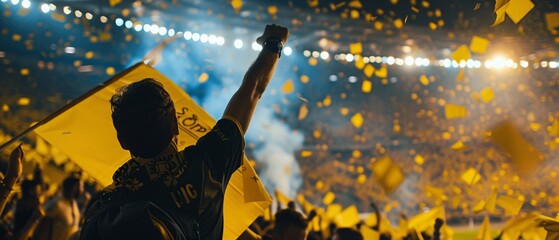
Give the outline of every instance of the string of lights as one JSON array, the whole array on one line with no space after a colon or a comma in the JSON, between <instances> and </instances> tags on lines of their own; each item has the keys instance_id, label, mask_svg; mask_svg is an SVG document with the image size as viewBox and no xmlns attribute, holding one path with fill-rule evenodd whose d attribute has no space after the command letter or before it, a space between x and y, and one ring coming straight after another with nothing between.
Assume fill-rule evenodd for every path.
<instances>
[{"instance_id":1,"label":"string of lights","mask_svg":"<svg viewBox=\"0 0 559 240\"><path fill-rule=\"evenodd\" d=\"M427 58L407 56L403 58L391 56L366 56L356 55L349 53L333 54L333 59L340 62L351 62L361 60L365 63L373 63L402 66L430 67L431 66L449 68L472 68L501 69L505 68L514 69L525 69L531 67L535 69L544 68L559 69L559 61L533 61L521 60L517 61L500 56L495 57L484 61L483 63L479 60L474 59L462 60L458 62L452 59L448 58L433 60ZM224 46L227 42L223 36L189 31L180 31L155 24L136 22L118 17L113 22L118 27L122 27L140 32L150 33L156 35L171 37L181 33L184 40L210 44L211 45ZM325 60L330 62L332 54L326 51L316 51L304 50L301 54L305 57ZM89 12L83 12L79 10L72 10L69 6L65 6L61 8L64 14L69 15L73 13L76 18L80 18L84 17L88 20L92 20L95 16ZM39 5L41 11L46 14L57 9L57 5L50 3L42 3ZM9 0L14 5L20 4L24 8L30 8L33 4L28 0ZM241 39L236 39L232 42L232 46L237 49L242 49L245 45ZM283 50L283 55L290 56L294 52L291 47L287 46ZM263 47L256 42L252 42L251 47L254 51L260 51ZM109 23L109 18L102 15L97 17L101 23ZM2 2L6 3L8 0L0 0Z\"/></svg>"}]
</instances>

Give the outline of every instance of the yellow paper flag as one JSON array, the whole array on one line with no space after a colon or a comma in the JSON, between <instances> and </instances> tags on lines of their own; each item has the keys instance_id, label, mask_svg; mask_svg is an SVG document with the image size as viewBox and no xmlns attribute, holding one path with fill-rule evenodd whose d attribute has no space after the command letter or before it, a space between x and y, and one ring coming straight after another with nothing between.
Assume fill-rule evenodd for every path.
<instances>
[{"instance_id":1,"label":"yellow paper flag","mask_svg":"<svg viewBox=\"0 0 559 240\"><path fill-rule=\"evenodd\" d=\"M284 194L280 191L279 190L275 190L274 193L276 198L279 203L285 206L287 206L289 202L293 201L293 200Z\"/></svg>"},{"instance_id":2,"label":"yellow paper flag","mask_svg":"<svg viewBox=\"0 0 559 240\"><path fill-rule=\"evenodd\" d=\"M355 42L357 43L351 43L350 46L350 53L356 55L361 54L362 52L362 44L359 42Z\"/></svg>"},{"instance_id":3,"label":"yellow paper flag","mask_svg":"<svg viewBox=\"0 0 559 240\"><path fill-rule=\"evenodd\" d=\"M485 205L484 208L486 210L491 214L492 214L495 212L495 208L497 200L497 189L493 189L491 194L487 200Z\"/></svg>"},{"instance_id":4,"label":"yellow paper flag","mask_svg":"<svg viewBox=\"0 0 559 240\"><path fill-rule=\"evenodd\" d=\"M492 26L493 27L494 27L499 24L503 22L504 22L507 8L508 8L509 4L509 2L508 2L502 6L495 11L496 15L496 19ZM506 1L502 1L503 4ZM497 3L496 7L498 5Z\"/></svg>"},{"instance_id":5,"label":"yellow paper flag","mask_svg":"<svg viewBox=\"0 0 559 240\"><path fill-rule=\"evenodd\" d=\"M372 89L372 82L368 80L364 80L362 83L362 92L366 93L370 93Z\"/></svg>"},{"instance_id":6,"label":"yellow paper flag","mask_svg":"<svg viewBox=\"0 0 559 240\"><path fill-rule=\"evenodd\" d=\"M404 181L404 175L401 169L397 164L393 163L392 159L387 155L374 162L371 167L372 169L373 175L375 178L381 185L387 194L389 194L396 190L400 184Z\"/></svg>"},{"instance_id":7,"label":"yellow paper flag","mask_svg":"<svg viewBox=\"0 0 559 240\"><path fill-rule=\"evenodd\" d=\"M467 46L465 45L461 45L460 47L455 50L451 56L452 59L458 63L463 60L464 61L466 61L470 59L470 51L469 51Z\"/></svg>"},{"instance_id":8,"label":"yellow paper flag","mask_svg":"<svg viewBox=\"0 0 559 240\"><path fill-rule=\"evenodd\" d=\"M294 89L294 85L293 80L289 79L282 85L281 89L282 93L287 94L293 93Z\"/></svg>"},{"instance_id":9,"label":"yellow paper flag","mask_svg":"<svg viewBox=\"0 0 559 240\"><path fill-rule=\"evenodd\" d=\"M408 228L417 230L418 232L429 231L433 229L435 222L437 218L445 219L445 212L444 207L441 206L430 209L431 210L427 211L419 214L411 218L408 222Z\"/></svg>"},{"instance_id":10,"label":"yellow paper flag","mask_svg":"<svg viewBox=\"0 0 559 240\"><path fill-rule=\"evenodd\" d=\"M427 186L426 185L425 190L428 196L430 196L440 203L444 201L448 200L448 198L444 193L443 189L431 186Z\"/></svg>"},{"instance_id":11,"label":"yellow paper flag","mask_svg":"<svg viewBox=\"0 0 559 240\"><path fill-rule=\"evenodd\" d=\"M475 36L471 39L470 48L471 52L482 54L485 53L489 44L489 40L481 37Z\"/></svg>"},{"instance_id":12,"label":"yellow paper flag","mask_svg":"<svg viewBox=\"0 0 559 240\"><path fill-rule=\"evenodd\" d=\"M481 99L483 102L489 102L493 100L495 95L493 89L489 87L488 88L484 88L480 93Z\"/></svg>"},{"instance_id":13,"label":"yellow paper flag","mask_svg":"<svg viewBox=\"0 0 559 240\"><path fill-rule=\"evenodd\" d=\"M116 137L116 132L112 124L111 116L110 99L117 89L133 82L146 78L152 78L162 83L174 101L179 125L178 148L183 149L188 146L195 144L197 140L211 130L216 122L186 94L183 90L170 80L153 68L141 63L126 70L99 87L86 98L80 101L74 101L73 105L52 119L36 129L36 133L55 147L63 151L79 166L87 173L95 178L103 187L112 183L112 176L116 169L130 159L130 153L122 149ZM271 202L271 198L265 191L258 178L253 179L249 182L244 181L244 175L250 173L249 178L256 176L252 167L244 161L243 166L233 174L225 193L224 208L224 239L235 239L259 216L267 209ZM185 121L185 119L196 119L196 121ZM254 199L258 196L264 197L259 199ZM247 203L246 199L254 200ZM255 191L264 191L259 193Z\"/></svg>"},{"instance_id":14,"label":"yellow paper flag","mask_svg":"<svg viewBox=\"0 0 559 240\"><path fill-rule=\"evenodd\" d=\"M508 16L512 19L514 23L518 23L533 9L535 5L534 4L531 0L510 0L508 3L505 11Z\"/></svg>"},{"instance_id":15,"label":"yellow paper flag","mask_svg":"<svg viewBox=\"0 0 559 240\"><path fill-rule=\"evenodd\" d=\"M338 227L341 228L345 228L345 227L349 228L353 227L358 223L360 222L359 215L358 211L355 205L352 205L342 211L337 217L336 215L335 221Z\"/></svg>"},{"instance_id":16,"label":"yellow paper flag","mask_svg":"<svg viewBox=\"0 0 559 240\"><path fill-rule=\"evenodd\" d=\"M509 121L505 121L498 124L491 129L491 139L499 145L511 158L513 163L520 174L527 174L535 170L539 163L544 161L543 155L536 150L534 146L527 142L513 124Z\"/></svg>"},{"instance_id":17,"label":"yellow paper flag","mask_svg":"<svg viewBox=\"0 0 559 240\"><path fill-rule=\"evenodd\" d=\"M492 236L491 235L491 231L490 226L489 217L486 215L481 226L480 232L479 232L477 237L476 240L493 240Z\"/></svg>"},{"instance_id":18,"label":"yellow paper flag","mask_svg":"<svg viewBox=\"0 0 559 240\"><path fill-rule=\"evenodd\" d=\"M380 238L380 233L364 225L361 225L360 229L361 235L362 235L364 240L379 240Z\"/></svg>"},{"instance_id":19,"label":"yellow paper flag","mask_svg":"<svg viewBox=\"0 0 559 240\"><path fill-rule=\"evenodd\" d=\"M342 206L339 204L331 204L327 206L327 209L325 214L328 219L334 220L336 216L340 214L342 211Z\"/></svg>"},{"instance_id":20,"label":"yellow paper flag","mask_svg":"<svg viewBox=\"0 0 559 240\"><path fill-rule=\"evenodd\" d=\"M516 216L520 211L524 202L516 198L515 198L508 196L504 195L498 197L496 204L501 207L505 210L505 215L510 216Z\"/></svg>"},{"instance_id":21,"label":"yellow paper flag","mask_svg":"<svg viewBox=\"0 0 559 240\"><path fill-rule=\"evenodd\" d=\"M464 172L461 177L463 181L470 185L473 185L477 183L481 178L480 174L478 173L476 169L472 168L470 168Z\"/></svg>"},{"instance_id":22,"label":"yellow paper flag","mask_svg":"<svg viewBox=\"0 0 559 240\"><path fill-rule=\"evenodd\" d=\"M555 12L551 13L546 13L545 16L547 27L547 28L551 33L555 35L559 33L557 29L559 26L559 14L558 12Z\"/></svg>"},{"instance_id":23,"label":"yellow paper flag","mask_svg":"<svg viewBox=\"0 0 559 240\"><path fill-rule=\"evenodd\" d=\"M334 200L336 196L335 195L333 192L329 192L324 196L323 201L323 203L326 205L330 205Z\"/></svg>"},{"instance_id":24,"label":"yellow paper flag","mask_svg":"<svg viewBox=\"0 0 559 240\"><path fill-rule=\"evenodd\" d=\"M451 119L464 118L467 116L467 111L466 107L460 105L450 104L446 104L445 107L445 116L447 119Z\"/></svg>"},{"instance_id":25,"label":"yellow paper flag","mask_svg":"<svg viewBox=\"0 0 559 240\"><path fill-rule=\"evenodd\" d=\"M549 130L549 134L554 137L559 137L559 120L555 120L554 119L553 124Z\"/></svg>"},{"instance_id":26,"label":"yellow paper flag","mask_svg":"<svg viewBox=\"0 0 559 240\"><path fill-rule=\"evenodd\" d=\"M485 200L480 200L477 204L473 206L472 211L472 212L476 213L476 214L481 212L483 211L486 204Z\"/></svg>"}]
</instances>

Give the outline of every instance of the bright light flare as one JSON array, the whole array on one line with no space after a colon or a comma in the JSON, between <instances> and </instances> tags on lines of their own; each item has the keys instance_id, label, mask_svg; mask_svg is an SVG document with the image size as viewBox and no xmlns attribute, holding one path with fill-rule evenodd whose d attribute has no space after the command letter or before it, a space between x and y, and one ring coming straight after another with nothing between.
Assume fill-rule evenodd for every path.
<instances>
[{"instance_id":1,"label":"bright light flare","mask_svg":"<svg viewBox=\"0 0 559 240\"><path fill-rule=\"evenodd\" d=\"M238 49L242 48L243 46L243 41L239 39L236 39L234 42L234 47Z\"/></svg>"},{"instance_id":2,"label":"bright light flare","mask_svg":"<svg viewBox=\"0 0 559 240\"><path fill-rule=\"evenodd\" d=\"M290 47L286 47L283 49L283 53L287 56L290 56L292 53L292 48Z\"/></svg>"}]
</instances>

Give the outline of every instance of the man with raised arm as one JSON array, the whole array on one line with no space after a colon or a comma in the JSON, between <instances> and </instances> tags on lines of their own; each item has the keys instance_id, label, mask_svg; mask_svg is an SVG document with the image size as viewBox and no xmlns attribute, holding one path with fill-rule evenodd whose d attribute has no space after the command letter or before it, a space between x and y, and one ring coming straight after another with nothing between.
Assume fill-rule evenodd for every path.
<instances>
[{"instance_id":1,"label":"man with raised arm","mask_svg":"<svg viewBox=\"0 0 559 240\"><path fill-rule=\"evenodd\" d=\"M256 40L264 47L257 58L247 71L239 88L227 105L223 115L210 132L198 140L196 144L183 149L177 149L176 138L178 134L177 118L173 102L168 93L156 79L144 79L119 89L111 100L113 124L117 132L117 137L123 149L130 151L132 158L117 170L113 176L113 184L105 192L118 193L119 198L127 202L142 200L152 202L174 219L186 238L215 239L221 239L223 234L223 216L224 194L228 183L233 173L241 166L244 148L244 135L247 130L255 109L273 75L276 64L281 55L281 51L290 34L286 28L275 25L267 25L263 35ZM89 224L82 234L90 235L86 239L108 239L114 237L114 232L102 230L114 227L115 231L125 232L130 230L130 235L119 235L125 237L145 230L121 225L107 227L110 223L102 223L102 219L93 224L87 218L96 214L86 213L85 226ZM126 218L126 211L139 211L135 209L122 209L120 213Z\"/></svg>"}]
</instances>

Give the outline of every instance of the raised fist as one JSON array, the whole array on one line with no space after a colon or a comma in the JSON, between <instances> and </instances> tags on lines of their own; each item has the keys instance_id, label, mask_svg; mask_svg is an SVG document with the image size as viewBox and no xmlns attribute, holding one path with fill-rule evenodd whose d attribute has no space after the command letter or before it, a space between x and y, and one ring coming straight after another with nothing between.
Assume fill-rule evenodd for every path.
<instances>
[{"instance_id":1,"label":"raised fist","mask_svg":"<svg viewBox=\"0 0 559 240\"><path fill-rule=\"evenodd\" d=\"M276 37L280 39L284 45L287 41L289 36L289 31L287 28L277 25L273 24L271 25L266 25L264 32L261 36L257 38L257 43L263 45L265 40L269 38L270 37Z\"/></svg>"}]
</instances>

